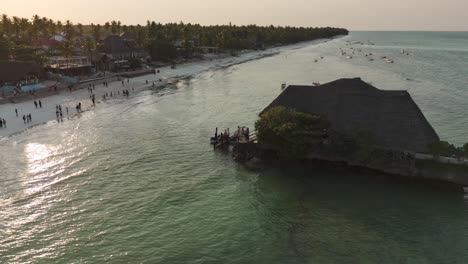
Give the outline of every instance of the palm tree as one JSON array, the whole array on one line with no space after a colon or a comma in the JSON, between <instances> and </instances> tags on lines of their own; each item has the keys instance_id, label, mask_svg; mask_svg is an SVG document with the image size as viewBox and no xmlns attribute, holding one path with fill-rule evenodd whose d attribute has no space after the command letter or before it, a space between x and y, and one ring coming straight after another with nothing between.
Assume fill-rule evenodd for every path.
<instances>
[{"instance_id":1,"label":"palm tree","mask_svg":"<svg viewBox=\"0 0 468 264\"><path fill-rule=\"evenodd\" d=\"M106 22L104 26L106 33L108 33L111 27L110 23L108 22Z\"/></svg>"},{"instance_id":2,"label":"palm tree","mask_svg":"<svg viewBox=\"0 0 468 264\"><path fill-rule=\"evenodd\" d=\"M120 34L121 32L121 23L119 20L117 23L117 34Z\"/></svg>"},{"instance_id":3,"label":"palm tree","mask_svg":"<svg viewBox=\"0 0 468 264\"><path fill-rule=\"evenodd\" d=\"M16 41L19 41L19 37L21 29L20 26L20 18L15 16L12 19L12 24L14 36Z\"/></svg>"},{"instance_id":4,"label":"palm tree","mask_svg":"<svg viewBox=\"0 0 468 264\"><path fill-rule=\"evenodd\" d=\"M1 35L0 36L0 60L8 60L10 56L11 48L11 46L8 40L5 36Z\"/></svg>"},{"instance_id":5,"label":"palm tree","mask_svg":"<svg viewBox=\"0 0 468 264\"><path fill-rule=\"evenodd\" d=\"M114 19L111 23L111 33L113 34L117 34L118 27L117 29L117 23Z\"/></svg>"},{"instance_id":6,"label":"palm tree","mask_svg":"<svg viewBox=\"0 0 468 264\"><path fill-rule=\"evenodd\" d=\"M31 40L31 36L29 34L31 26L31 25L28 19L26 18L21 18L19 22L20 23L21 37L22 42L25 43L29 44Z\"/></svg>"},{"instance_id":7,"label":"palm tree","mask_svg":"<svg viewBox=\"0 0 468 264\"><path fill-rule=\"evenodd\" d=\"M83 29L83 25L80 23L78 23L77 26L80 38L82 35L83 37L83 31L84 33Z\"/></svg>"},{"instance_id":8,"label":"palm tree","mask_svg":"<svg viewBox=\"0 0 468 264\"><path fill-rule=\"evenodd\" d=\"M48 35L52 35L58 32L56 32L57 27L56 25L52 19L49 19L47 25L48 31Z\"/></svg>"},{"instance_id":9,"label":"palm tree","mask_svg":"<svg viewBox=\"0 0 468 264\"><path fill-rule=\"evenodd\" d=\"M91 36L87 36L84 43L84 48L87 52L89 56L90 55L92 50L96 48L95 43L92 37Z\"/></svg>"},{"instance_id":10,"label":"palm tree","mask_svg":"<svg viewBox=\"0 0 468 264\"><path fill-rule=\"evenodd\" d=\"M68 58L72 56L73 54L73 47L71 43L71 41L67 40L65 41L63 41L60 45L60 49L64 57Z\"/></svg>"},{"instance_id":11,"label":"palm tree","mask_svg":"<svg viewBox=\"0 0 468 264\"><path fill-rule=\"evenodd\" d=\"M1 20L3 31L9 39L11 36L11 31L12 23L9 17L5 14L3 14L1 18Z\"/></svg>"},{"instance_id":12,"label":"palm tree","mask_svg":"<svg viewBox=\"0 0 468 264\"><path fill-rule=\"evenodd\" d=\"M67 39L71 41L75 36L75 31L72 23L68 20L67 19L64 29L65 34L67 38Z\"/></svg>"},{"instance_id":13,"label":"palm tree","mask_svg":"<svg viewBox=\"0 0 468 264\"><path fill-rule=\"evenodd\" d=\"M63 23L59 20L58 22L57 20L56 27L59 32L57 33L62 33L63 27Z\"/></svg>"}]
</instances>

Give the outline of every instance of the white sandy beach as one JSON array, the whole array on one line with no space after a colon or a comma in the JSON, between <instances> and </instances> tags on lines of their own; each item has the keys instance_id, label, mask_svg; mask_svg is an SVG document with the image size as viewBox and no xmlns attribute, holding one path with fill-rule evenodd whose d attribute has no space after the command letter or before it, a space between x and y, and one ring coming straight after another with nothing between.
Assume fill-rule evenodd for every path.
<instances>
[{"instance_id":1,"label":"white sandy beach","mask_svg":"<svg viewBox=\"0 0 468 264\"><path fill-rule=\"evenodd\" d=\"M96 107L106 107L102 103L103 95L112 92L114 94L120 91L120 95L114 96L107 100L113 100L116 98L123 98L122 90L127 88L130 92L130 97L136 92L146 89L151 89L154 81L158 88L181 79L187 78L205 71L218 69L274 55L280 52L304 47L330 41L330 39L323 39L314 41L300 43L293 45L279 47L268 49L264 51L251 51L242 53L238 56L234 57L230 56L223 58L196 62L178 65L176 69L172 69L168 67L159 68L160 73L142 76L130 79L128 84L126 79L124 88L121 81L109 82L109 88L104 87L101 81L96 82L94 92L96 96ZM87 110L93 109L89 91L86 88L69 92L64 90L60 94L42 98L42 108L36 109L32 100L16 103L12 103L0 105L0 118L5 119L7 127L0 129L0 139L4 139L27 130L32 127L50 122L50 124L56 123L56 105L61 105L62 109L64 122L72 120L77 114L75 106L78 102L82 102L82 109L85 115ZM32 114L32 122L24 124L22 115ZM66 107L68 107L70 120L67 118ZM18 109L18 118L15 114L15 108ZM145 84L147 79L150 84ZM158 81L162 78L162 82Z\"/></svg>"}]
</instances>

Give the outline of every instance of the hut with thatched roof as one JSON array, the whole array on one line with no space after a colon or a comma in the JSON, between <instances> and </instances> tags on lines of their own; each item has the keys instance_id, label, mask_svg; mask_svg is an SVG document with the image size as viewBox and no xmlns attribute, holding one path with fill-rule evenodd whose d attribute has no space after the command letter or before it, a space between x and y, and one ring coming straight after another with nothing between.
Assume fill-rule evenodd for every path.
<instances>
[{"instance_id":1,"label":"hut with thatched roof","mask_svg":"<svg viewBox=\"0 0 468 264\"><path fill-rule=\"evenodd\" d=\"M304 112L323 116L330 122L333 129L340 132L357 131L366 131L372 135L377 144L385 148L401 151L407 151L419 153L430 153L430 145L439 141L438 136L408 92L401 90L380 90L358 78L354 79L341 79L319 86L288 86L262 113L273 107L282 106Z\"/></svg>"},{"instance_id":2,"label":"hut with thatched roof","mask_svg":"<svg viewBox=\"0 0 468 264\"><path fill-rule=\"evenodd\" d=\"M41 66L36 63L32 62L10 61L0 61L0 83L15 83L32 78L42 78L44 75L44 70Z\"/></svg>"}]
</instances>

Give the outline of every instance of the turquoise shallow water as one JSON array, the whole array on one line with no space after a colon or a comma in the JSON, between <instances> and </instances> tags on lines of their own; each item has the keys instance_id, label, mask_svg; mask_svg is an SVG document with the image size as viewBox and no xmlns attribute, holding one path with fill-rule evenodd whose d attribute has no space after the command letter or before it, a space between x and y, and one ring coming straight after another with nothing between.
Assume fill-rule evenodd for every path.
<instances>
[{"instance_id":1,"label":"turquoise shallow water","mask_svg":"<svg viewBox=\"0 0 468 264\"><path fill-rule=\"evenodd\" d=\"M468 33L353 32L350 37L315 46L284 52L276 56L198 75L174 88L143 91L126 100L115 100L83 115L82 119L56 124L48 124L0 142L0 263L359 263L466 263L468 259L468 205L463 195L418 184L410 184L369 172L351 172L342 168L320 168L297 164L238 164L222 153L213 152L207 141L214 127L234 127L242 123L252 127L260 111L279 94L281 82L304 84L330 81L340 77L360 77L383 89L407 89L442 138L458 144L468 142L468 121L466 104L468 96ZM372 52L376 60L372 62L357 53L350 60L340 55L339 48L348 48L345 41L370 41L376 45L359 45L363 52ZM380 56L393 57L395 64L385 64ZM400 54L401 48L407 50L411 55ZM314 63L322 55L324 59Z\"/></svg>"}]
</instances>

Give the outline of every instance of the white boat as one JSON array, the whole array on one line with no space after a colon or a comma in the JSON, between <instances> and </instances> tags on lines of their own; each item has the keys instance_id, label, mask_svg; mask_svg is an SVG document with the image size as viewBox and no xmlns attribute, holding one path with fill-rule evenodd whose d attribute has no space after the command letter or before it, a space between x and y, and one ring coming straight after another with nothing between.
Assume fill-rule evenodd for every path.
<instances>
[{"instance_id":1,"label":"white boat","mask_svg":"<svg viewBox=\"0 0 468 264\"><path fill-rule=\"evenodd\" d=\"M388 63L394 63L394 61L390 58L388 58L384 60Z\"/></svg>"}]
</instances>

